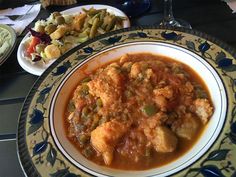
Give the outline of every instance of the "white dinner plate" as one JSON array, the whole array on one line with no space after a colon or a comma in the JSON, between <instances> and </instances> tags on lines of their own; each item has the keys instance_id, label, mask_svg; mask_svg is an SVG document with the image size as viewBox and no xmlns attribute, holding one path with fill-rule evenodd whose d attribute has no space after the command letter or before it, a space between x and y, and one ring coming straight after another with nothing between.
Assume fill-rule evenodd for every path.
<instances>
[{"instance_id":1,"label":"white dinner plate","mask_svg":"<svg viewBox=\"0 0 236 177\"><path fill-rule=\"evenodd\" d=\"M18 48L17 55L18 62L23 69L28 72L32 74L40 76L55 60L51 60L50 62L46 64L41 61L33 63L26 58L25 53L25 46L27 39L28 41L30 37L30 33L28 32L21 42ZM123 12L116 8L110 6L104 5L95 4L91 5L87 5L71 8L61 12L63 14L69 15L82 12L82 8L89 9L93 7L96 9L107 9L108 12L112 13L117 16L125 17L126 19L125 21L124 19L123 26L125 28L130 27L130 22L127 16Z\"/></svg>"}]
</instances>

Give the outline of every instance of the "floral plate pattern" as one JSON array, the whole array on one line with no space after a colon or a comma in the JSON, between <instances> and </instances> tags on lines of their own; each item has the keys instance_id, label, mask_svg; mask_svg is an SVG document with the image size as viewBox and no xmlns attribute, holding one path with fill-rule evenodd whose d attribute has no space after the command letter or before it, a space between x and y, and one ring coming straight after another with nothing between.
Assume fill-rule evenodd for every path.
<instances>
[{"instance_id":1,"label":"floral plate pattern","mask_svg":"<svg viewBox=\"0 0 236 177\"><path fill-rule=\"evenodd\" d=\"M221 78L227 94L227 111L224 126L220 134L215 142L207 152L193 164L187 168L172 175L188 177L195 176L210 176L214 177L223 176L227 176L236 177L236 54L235 50L223 43L205 34L196 31L192 31L184 29L162 29L154 27L137 27L133 28L124 29L108 33L81 44L65 54L49 67L38 80L33 87L26 99L19 118L17 143L18 147L18 155L26 175L31 176L71 177L82 176L89 176L91 175L74 166L58 149L54 142L50 131L49 118L49 109L52 97L63 78L71 71L83 60L94 55L100 51L116 46L132 42L160 42L175 45L191 51L205 59L215 70Z\"/></svg>"}]
</instances>

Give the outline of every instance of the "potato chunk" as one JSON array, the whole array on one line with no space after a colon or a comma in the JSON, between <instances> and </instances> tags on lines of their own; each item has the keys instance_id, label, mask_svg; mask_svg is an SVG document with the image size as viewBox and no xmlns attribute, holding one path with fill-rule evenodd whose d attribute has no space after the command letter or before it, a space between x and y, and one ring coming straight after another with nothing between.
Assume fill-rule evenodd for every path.
<instances>
[{"instance_id":1,"label":"potato chunk","mask_svg":"<svg viewBox=\"0 0 236 177\"><path fill-rule=\"evenodd\" d=\"M155 96L163 96L168 99L174 98L173 97L174 92L171 86L167 86L163 88L160 88L153 90Z\"/></svg>"},{"instance_id":2,"label":"potato chunk","mask_svg":"<svg viewBox=\"0 0 236 177\"><path fill-rule=\"evenodd\" d=\"M193 138L193 137L196 133L198 129L199 125L199 123L196 117L192 117L194 116L190 113L188 113L179 121L173 124L172 125L172 129L177 135L178 136L189 140Z\"/></svg>"},{"instance_id":3,"label":"potato chunk","mask_svg":"<svg viewBox=\"0 0 236 177\"><path fill-rule=\"evenodd\" d=\"M112 105L119 102L120 99L121 101L122 91L122 90L124 86L124 79L122 73L120 73L118 69L119 66L111 65L113 66L107 66L109 67L105 69L107 70L102 71L98 77L96 77L91 81L86 85L88 85L90 94L94 96L100 97L102 101L104 107L111 107L111 105ZM113 101L116 100L116 102Z\"/></svg>"},{"instance_id":4,"label":"potato chunk","mask_svg":"<svg viewBox=\"0 0 236 177\"><path fill-rule=\"evenodd\" d=\"M74 19L72 23L72 27L77 31L80 31L83 27L86 17L86 15L87 14L84 13L80 14L74 17Z\"/></svg>"},{"instance_id":5,"label":"potato chunk","mask_svg":"<svg viewBox=\"0 0 236 177\"><path fill-rule=\"evenodd\" d=\"M107 76L109 76L111 78L115 85L120 86L121 86L123 80L122 75L121 75L119 70L116 68L120 68L120 66L115 63L109 66L108 67L106 73L107 71Z\"/></svg>"},{"instance_id":6,"label":"potato chunk","mask_svg":"<svg viewBox=\"0 0 236 177\"><path fill-rule=\"evenodd\" d=\"M113 154L114 148L118 142L121 137L126 133L128 129L128 125L127 124L123 124L115 120L112 120L112 121L105 123L98 127L94 130L91 133L91 143L96 150L100 153L102 154L105 164L110 165L113 159Z\"/></svg>"},{"instance_id":7,"label":"potato chunk","mask_svg":"<svg viewBox=\"0 0 236 177\"><path fill-rule=\"evenodd\" d=\"M147 137L151 142L155 150L158 152L166 153L167 152L172 152L176 149L177 145L177 139L175 135L170 129L165 126L158 126L150 132L143 131Z\"/></svg>"},{"instance_id":8,"label":"potato chunk","mask_svg":"<svg viewBox=\"0 0 236 177\"><path fill-rule=\"evenodd\" d=\"M61 53L59 48L56 46L52 44L50 45L48 45L44 50L45 54L48 59L55 59L59 57L60 57Z\"/></svg>"},{"instance_id":9,"label":"potato chunk","mask_svg":"<svg viewBox=\"0 0 236 177\"><path fill-rule=\"evenodd\" d=\"M55 30L52 34L51 32L50 37L52 40L56 40L59 39L64 36L64 34L68 31L68 27L64 25L60 25L57 29L58 30Z\"/></svg>"},{"instance_id":10,"label":"potato chunk","mask_svg":"<svg viewBox=\"0 0 236 177\"><path fill-rule=\"evenodd\" d=\"M168 101L164 96L160 95L156 96L154 96L154 99L153 97L155 103L157 104L161 111L166 112L167 111Z\"/></svg>"},{"instance_id":11,"label":"potato chunk","mask_svg":"<svg viewBox=\"0 0 236 177\"><path fill-rule=\"evenodd\" d=\"M140 63L137 62L135 63L131 66L130 77L135 79L136 78L138 77L139 73L141 73L141 67Z\"/></svg>"},{"instance_id":12,"label":"potato chunk","mask_svg":"<svg viewBox=\"0 0 236 177\"><path fill-rule=\"evenodd\" d=\"M127 54L123 55L120 59L120 64L124 64L124 63L129 61L130 57L129 59L130 56Z\"/></svg>"},{"instance_id":13,"label":"potato chunk","mask_svg":"<svg viewBox=\"0 0 236 177\"><path fill-rule=\"evenodd\" d=\"M194 101L195 111L195 112L197 115L201 120L203 124L206 124L210 117L211 115L212 117L213 112L213 108L210 103L207 99L197 99Z\"/></svg>"},{"instance_id":14,"label":"potato chunk","mask_svg":"<svg viewBox=\"0 0 236 177\"><path fill-rule=\"evenodd\" d=\"M168 101L174 97L174 92L171 86L165 86L167 87L155 89L153 90L154 96L153 98L156 104L160 107L161 111L166 111L168 106Z\"/></svg>"},{"instance_id":15,"label":"potato chunk","mask_svg":"<svg viewBox=\"0 0 236 177\"><path fill-rule=\"evenodd\" d=\"M155 75L152 69L148 69L145 71L147 80L148 81L153 77L155 77Z\"/></svg>"},{"instance_id":16,"label":"potato chunk","mask_svg":"<svg viewBox=\"0 0 236 177\"><path fill-rule=\"evenodd\" d=\"M117 88L115 88L109 83L100 78L98 78L91 81L87 84L89 88L89 93L93 95L94 96L100 97L102 101L104 107L107 107L112 105L113 103L114 105L114 100L115 100L119 101L121 94L120 90Z\"/></svg>"}]
</instances>

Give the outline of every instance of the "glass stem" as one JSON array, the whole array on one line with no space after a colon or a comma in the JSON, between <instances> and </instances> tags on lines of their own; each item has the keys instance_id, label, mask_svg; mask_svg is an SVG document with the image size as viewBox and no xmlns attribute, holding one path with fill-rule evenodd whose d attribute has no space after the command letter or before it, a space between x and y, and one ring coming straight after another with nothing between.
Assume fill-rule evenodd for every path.
<instances>
[{"instance_id":1,"label":"glass stem","mask_svg":"<svg viewBox=\"0 0 236 177\"><path fill-rule=\"evenodd\" d=\"M164 0L164 21L169 22L174 21L173 13L172 8L172 0Z\"/></svg>"},{"instance_id":2,"label":"glass stem","mask_svg":"<svg viewBox=\"0 0 236 177\"><path fill-rule=\"evenodd\" d=\"M163 0L164 2L164 15L163 19L159 24L160 26L164 26L179 27L184 27L190 29L192 28L190 24L180 19L178 21L174 18L172 8L172 0Z\"/></svg>"}]
</instances>

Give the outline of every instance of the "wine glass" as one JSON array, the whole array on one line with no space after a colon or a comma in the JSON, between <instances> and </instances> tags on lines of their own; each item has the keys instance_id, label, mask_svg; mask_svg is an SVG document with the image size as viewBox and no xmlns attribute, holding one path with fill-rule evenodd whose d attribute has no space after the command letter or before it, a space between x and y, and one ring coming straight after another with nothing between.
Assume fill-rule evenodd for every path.
<instances>
[{"instance_id":1,"label":"wine glass","mask_svg":"<svg viewBox=\"0 0 236 177\"><path fill-rule=\"evenodd\" d=\"M189 28L187 29L192 29L191 25L187 22L181 19L175 19L173 15L172 4L172 0L164 0L164 17L162 21L161 21L159 25L161 26L165 26L180 27Z\"/></svg>"}]
</instances>

